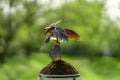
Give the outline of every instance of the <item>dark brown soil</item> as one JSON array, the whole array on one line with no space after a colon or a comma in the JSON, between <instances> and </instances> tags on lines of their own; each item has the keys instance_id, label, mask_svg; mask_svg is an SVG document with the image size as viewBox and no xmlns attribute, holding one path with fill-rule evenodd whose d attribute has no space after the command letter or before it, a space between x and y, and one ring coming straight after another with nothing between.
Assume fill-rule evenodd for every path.
<instances>
[{"instance_id":1,"label":"dark brown soil","mask_svg":"<svg viewBox=\"0 0 120 80\"><path fill-rule=\"evenodd\" d=\"M78 74L78 71L70 64L62 60L56 60L58 61L54 61L49 64L41 70L40 74L54 75L65 75Z\"/></svg>"}]
</instances>

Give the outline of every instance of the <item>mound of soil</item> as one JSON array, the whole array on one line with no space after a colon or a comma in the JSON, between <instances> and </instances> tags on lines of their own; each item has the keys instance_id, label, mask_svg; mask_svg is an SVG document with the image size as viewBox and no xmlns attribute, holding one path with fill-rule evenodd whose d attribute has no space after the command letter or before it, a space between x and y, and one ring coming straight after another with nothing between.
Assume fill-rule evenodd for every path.
<instances>
[{"instance_id":1,"label":"mound of soil","mask_svg":"<svg viewBox=\"0 0 120 80\"><path fill-rule=\"evenodd\" d=\"M56 60L58 61L54 61L49 64L41 70L40 74L54 75L65 75L78 74L78 71L70 64L62 60Z\"/></svg>"}]
</instances>

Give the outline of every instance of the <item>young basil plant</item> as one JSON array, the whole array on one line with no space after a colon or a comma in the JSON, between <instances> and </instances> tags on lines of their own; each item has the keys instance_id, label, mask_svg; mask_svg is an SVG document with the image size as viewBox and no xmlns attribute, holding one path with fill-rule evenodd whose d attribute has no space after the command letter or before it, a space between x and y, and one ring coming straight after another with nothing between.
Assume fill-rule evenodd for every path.
<instances>
[{"instance_id":1,"label":"young basil plant","mask_svg":"<svg viewBox=\"0 0 120 80\"><path fill-rule=\"evenodd\" d=\"M45 47L48 42L53 41L55 42L55 46L52 47L52 50L51 48L49 53L52 60L57 60L58 56L61 61L61 54L62 50L61 47L61 43L64 41L68 41L69 39L69 38L77 40L80 40L80 36L74 31L69 29L64 29L60 27L56 27L57 24L61 22L62 21L58 21L55 23L53 23L49 26L44 29L45 31L45 35L48 33L51 35L49 36L45 39L41 48L39 49L41 50Z\"/></svg>"}]
</instances>

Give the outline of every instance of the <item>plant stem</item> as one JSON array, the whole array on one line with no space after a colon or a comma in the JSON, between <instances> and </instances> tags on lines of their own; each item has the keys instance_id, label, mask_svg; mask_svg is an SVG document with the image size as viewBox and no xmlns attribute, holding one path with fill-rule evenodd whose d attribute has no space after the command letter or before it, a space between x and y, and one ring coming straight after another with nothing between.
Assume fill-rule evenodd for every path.
<instances>
[{"instance_id":1,"label":"plant stem","mask_svg":"<svg viewBox=\"0 0 120 80\"><path fill-rule=\"evenodd\" d=\"M60 61L62 57L61 56L61 52L60 55Z\"/></svg>"},{"instance_id":2,"label":"plant stem","mask_svg":"<svg viewBox=\"0 0 120 80\"><path fill-rule=\"evenodd\" d=\"M60 56L60 60L62 60L62 50L61 48Z\"/></svg>"}]
</instances>

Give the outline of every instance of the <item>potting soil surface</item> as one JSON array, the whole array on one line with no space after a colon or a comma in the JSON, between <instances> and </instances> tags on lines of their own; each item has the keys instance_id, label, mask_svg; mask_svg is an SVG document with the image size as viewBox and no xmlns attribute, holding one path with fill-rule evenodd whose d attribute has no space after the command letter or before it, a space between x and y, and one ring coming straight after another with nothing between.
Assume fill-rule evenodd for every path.
<instances>
[{"instance_id":1,"label":"potting soil surface","mask_svg":"<svg viewBox=\"0 0 120 80\"><path fill-rule=\"evenodd\" d=\"M49 64L41 70L40 74L54 75L67 75L78 74L78 71L70 64L62 60L56 60L58 61L54 61Z\"/></svg>"}]
</instances>

